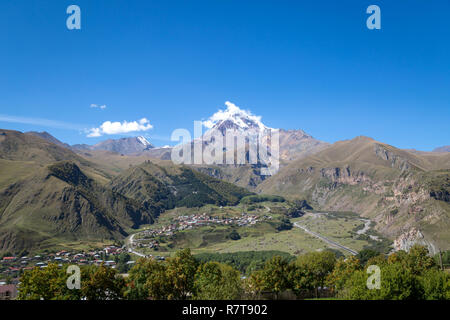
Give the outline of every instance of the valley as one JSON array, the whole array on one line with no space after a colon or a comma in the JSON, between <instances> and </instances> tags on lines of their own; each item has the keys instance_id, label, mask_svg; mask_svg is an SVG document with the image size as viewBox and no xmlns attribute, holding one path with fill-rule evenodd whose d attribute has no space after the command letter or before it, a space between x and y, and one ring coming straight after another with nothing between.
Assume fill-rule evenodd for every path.
<instances>
[{"instance_id":1,"label":"valley","mask_svg":"<svg viewBox=\"0 0 450 320\"><path fill-rule=\"evenodd\" d=\"M143 254L170 255L178 249L188 247L197 253L277 250L295 255L331 247L345 254L352 254L369 247L381 252L406 249L417 243L427 246L431 253L449 249L450 239L450 152L423 152L403 150L364 136L329 144L318 140L301 130L280 130L280 169L275 175L267 176L261 174L262 163L233 165L216 164L178 165L170 161L171 147L157 148L142 136L108 140L92 145L67 145L45 132L23 132L0 129L0 252L30 250L60 250L66 246L86 247L91 243L106 244L117 241L121 242L133 235L135 249ZM230 103L216 122L209 124L203 145L213 133L219 135L230 129L257 135L269 128L256 117Z\"/></svg>"},{"instance_id":2,"label":"valley","mask_svg":"<svg viewBox=\"0 0 450 320\"><path fill-rule=\"evenodd\" d=\"M367 224L367 220L362 220L357 214L342 212L328 213L309 211L305 213L301 212L300 216L288 217L288 211L292 208L292 204L285 202L261 202L257 206L240 204L236 206L220 207L210 205L198 208L178 208L165 212L159 217L157 222L134 234L128 244L129 249L142 255L164 257L171 256L178 250L188 247L196 254L205 253L227 253L245 251L269 251L274 250L296 255L312 251L331 249L339 251L341 255L355 254L364 248L382 247L378 242L383 242L383 250L389 253L391 241L384 239L373 240L367 234L376 232ZM311 232L320 234L322 238L312 235ZM302 230L299 226L306 227L308 231Z\"/></svg>"},{"instance_id":3,"label":"valley","mask_svg":"<svg viewBox=\"0 0 450 320\"><path fill-rule=\"evenodd\" d=\"M361 216L376 221L376 230L391 239L404 239L396 242L396 250L407 249L414 242L420 243L428 247L431 252L448 249L449 243L448 232L450 225L450 206L446 196L450 191L450 153L431 153L417 154L398 149L367 137L357 137L351 140L340 141L309 157L293 161L281 169L279 173L263 181L257 188L257 192L282 195L288 198L297 198L306 199L315 209L323 211L344 211L359 212ZM420 229L420 233L409 231Z\"/></svg>"},{"instance_id":4,"label":"valley","mask_svg":"<svg viewBox=\"0 0 450 320\"><path fill-rule=\"evenodd\" d=\"M251 194L247 190L216 179L188 168L161 161L143 162L118 174L111 174L108 167L88 160L70 150L38 137L14 131L3 130L0 146L0 187L0 251L20 252L24 250L57 250L66 243L91 243L123 240L131 231L142 225L153 223L160 213L167 209L182 205L191 207L209 203L220 205L235 204L244 196Z\"/></svg>"},{"instance_id":5,"label":"valley","mask_svg":"<svg viewBox=\"0 0 450 320\"><path fill-rule=\"evenodd\" d=\"M305 313L304 306L311 304L314 313L328 311L336 316L342 303L345 314L351 310L345 303L333 302L333 308L316 307L327 302L294 300L410 300L415 307L421 300L450 300L450 57L449 1L379 1L371 4L359 1L132 1L23 1L0 1L2 51L0 65L0 310L9 309L3 300L33 300L48 313L64 316L52 306L69 302L81 311L87 307L136 311L135 304L141 305L145 314L161 313L168 318L261 318L279 319L283 314ZM11 302L11 311L20 311L20 302Z\"/></svg>"}]
</instances>

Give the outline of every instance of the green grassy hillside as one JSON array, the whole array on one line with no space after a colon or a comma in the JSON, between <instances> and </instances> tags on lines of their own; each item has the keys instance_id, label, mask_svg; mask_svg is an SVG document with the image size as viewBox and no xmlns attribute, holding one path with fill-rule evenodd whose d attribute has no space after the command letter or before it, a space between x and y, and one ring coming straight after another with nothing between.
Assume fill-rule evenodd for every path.
<instances>
[{"instance_id":1,"label":"green grassy hillside","mask_svg":"<svg viewBox=\"0 0 450 320\"><path fill-rule=\"evenodd\" d=\"M57 239L64 241L114 239L120 239L125 237L128 229L153 222L155 213L151 209L106 188L84 174L75 163L68 161L61 161L38 170L36 173L5 188L0 191L0 250L17 250L25 248L35 248L50 245Z\"/></svg>"},{"instance_id":2,"label":"green grassy hillside","mask_svg":"<svg viewBox=\"0 0 450 320\"><path fill-rule=\"evenodd\" d=\"M108 240L120 240L127 236L129 231L142 225L151 224L160 213L169 208L180 206L194 207L208 203L220 205L237 204L242 197L251 194L246 190L210 177L188 168L174 165L167 161L161 161L157 164L147 162L128 169L124 169L126 161L117 156L119 170L115 170L115 165L102 165L100 161L90 161L62 146L54 144L41 137L10 130L0 130L0 251L36 248L43 249L78 242L102 242ZM137 162L130 162L125 166L129 167Z\"/></svg>"},{"instance_id":3,"label":"green grassy hillside","mask_svg":"<svg viewBox=\"0 0 450 320\"><path fill-rule=\"evenodd\" d=\"M357 212L377 220L377 229L394 240L414 228L418 228L425 236L425 240L433 244L437 248L449 248L448 234L450 219L448 182L450 178L450 154L424 155L413 153L390 146L365 137L358 137L352 140L341 141L310 157L296 161L281 169L279 173L271 177L258 186L258 191L267 194L276 194L292 198L306 199L317 209L325 210Z\"/></svg>"},{"instance_id":4,"label":"green grassy hillside","mask_svg":"<svg viewBox=\"0 0 450 320\"><path fill-rule=\"evenodd\" d=\"M166 161L160 161L158 164L148 160L144 163L127 170L113 179L110 184L111 189L115 191L142 202L149 202L156 206L160 206L167 209L177 206L192 207L199 207L206 204L225 205L233 205L238 203L242 197L252 194L247 190L234 185L211 177L207 175L196 171L186 166L178 166Z\"/></svg>"}]
</instances>

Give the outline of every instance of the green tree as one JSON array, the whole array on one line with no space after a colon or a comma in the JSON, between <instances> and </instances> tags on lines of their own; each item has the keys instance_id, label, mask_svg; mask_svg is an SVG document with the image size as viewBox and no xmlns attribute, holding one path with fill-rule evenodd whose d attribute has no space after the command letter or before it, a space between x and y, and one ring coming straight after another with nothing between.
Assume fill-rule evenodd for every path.
<instances>
[{"instance_id":1,"label":"green tree","mask_svg":"<svg viewBox=\"0 0 450 320\"><path fill-rule=\"evenodd\" d=\"M338 292L342 290L347 280L357 271L362 269L359 259L358 260L355 256L351 256L347 258L340 258L338 259L332 272L328 276L326 281L327 285L334 289L334 290Z\"/></svg>"},{"instance_id":2,"label":"green tree","mask_svg":"<svg viewBox=\"0 0 450 320\"><path fill-rule=\"evenodd\" d=\"M376 297L376 293L377 292L373 291L378 289L369 290L367 287L367 280L369 275L363 270L353 270L355 271L347 276L349 277L343 278L344 283L340 285L337 294L339 298L351 300L374 300Z\"/></svg>"},{"instance_id":3,"label":"green tree","mask_svg":"<svg viewBox=\"0 0 450 320\"><path fill-rule=\"evenodd\" d=\"M309 275L307 271L305 269L297 267L293 262L290 266L288 274L289 287L298 295L301 293L305 291L309 291L313 289L313 287L309 281Z\"/></svg>"},{"instance_id":4,"label":"green tree","mask_svg":"<svg viewBox=\"0 0 450 320\"><path fill-rule=\"evenodd\" d=\"M242 274L249 275L254 271L263 269L265 262L269 260L274 256L278 255L288 260L288 261L295 260L295 257L286 252L278 251L239 251L241 252L223 253L206 253L198 254L194 256L199 262L205 263L210 261L214 261L226 264L231 266L241 272Z\"/></svg>"},{"instance_id":5,"label":"green tree","mask_svg":"<svg viewBox=\"0 0 450 320\"><path fill-rule=\"evenodd\" d=\"M450 265L450 250L446 250L448 251L444 251L435 255L434 258L437 265L440 265L442 258L442 263L444 266L448 265L446 266Z\"/></svg>"},{"instance_id":6,"label":"green tree","mask_svg":"<svg viewBox=\"0 0 450 320\"><path fill-rule=\"evenodd\" d=\"M366 267L372 265L376 265L380 267L383 265L387 264L388 262L385 255L384 254L380 254L378 255L373 257L368 260L366 264Z\"/></svg>"},{"instance_id":7,"label":"green tree","mask_svg":"<svg viewBox=\"0 0 450 320\"><path fill-rule=\"evenodd\" d=\"M171 289L170 286L170 282L167 275L166 269L167 269L165 264L154 259L139 259L129 272L129 275L127 279L127 289L125 293L126 298L133 300L144 300L150 298L150 299L163 300L168 298Z\"/></svg>"},{"instance_id":8,"label":"green tree","mask_svg":"<svg viewBox=\"0 0 450 320\"><path fill-rule=\"evenodd\" d=\"M279 256L275 256L270 260L268 260L265 264L263 269L260 274L257 274L255 278L260 282L260 289L269 291L273 292L277 295L281 292L289 288L289 281L288 277L289 271L289 264L286 260Z\"/></svg>"},{"instance_id":9,"label":"green tree","mask_svg":"<svg viewBox=\"0 0 450 320\"><path fill-rule=\"evenodd\" d=\"M57 264L51 263L45 268L38 268L36 267L31 270L28 270L23 273L20 280L18 299L23 300L79 300L81 296L80 290L69 290L66 283L69 276L66 272L66 268L60 268Z\"/></svg>"},{"instance_id":10,"label":"green tree","mask_svg":"<svg viewBox=\"0 0 450 320\"><path fill-rule=\"evenodd\" d=\"M294 290L315 290L317 297L318 295L318 289L324 287L328 276L333 270L336 263L336 258L334 253L329 251L322 251L320 252L312 252L299 256L294 264L290 273L291 277L290 278Z\"/></svg>"},{"instance_id":11,"label":"green tree","mask_svg":"<svg viewBox=\"0 0 450 320\"><path fill-rule=\"evenodd\" d=\"M155 299L159 300L168 299L186 299L193 294L194 286L194 279L198 264L188 248L177 252L173 258L167 258L165 262L157 261L153 259L140 259L130 271L128 279L128 287L125 294L128 299Z\"/></svg>"},{"instance_id":12,"label":"green tree","mask_svg":"<svg viewBox=\"0 0 450 320\"><path fill-rule=\"evenodd\" d=\"M402 264L404 268L408 269L415 275L419 275L432 268L434 268L437 266L434 259L430 256L427 248L419 245L415 245L410 248L409 252L401 251L389 255L388 260L388 264L398 263Z\"/></svg>"},{"instance_id":13,"label":"green tree","mask_svg":"<svg viewBox=\"0 0 450 320\"><path fill-rule=\"evenodd\" d=\"M280 222L276 228L279 231L289 230L292 229L293 225L289 219L285 217L283 217Z\"/></svg>"},{"instance_id":14,"label":"green tree","mask_svg":"<svg viewBox=\"0 0 450 320\"><path fill-rule=\"evenodd\" d=\"M232 240L237 240L241 239L241 237L239 233L235 230L233 229L230 234L229 237Z\"/></svg>"},{"instance_id":15,"label":"green tree","mask_svg":"<svg viewBox=\"0 0 450 320\"><path fill-rule=\"evenodd\" d=\"M120 254L115 256L114 259L114 260L117 264L117 266L116 267L119 273L126 273L128 272L130 268L127 262L130 261L131 257L128 253L124 252Z\"/></svg>"},{"instance_id":16,"label":"green tree","mask_svg":"<svg viewBox=\"0 0 450 320\"><path fill-rule=\"evenodd\" d=\"M402 264L398 263L391 263L380 267L381 271L380 278L380 289L368 289L366 284L369 276L365 271L357 271L347 280L339 296L346 299L367 300L395 300L420 299L422 295L421 294L420 284L418 283L417 279L410 269L404 268Z\"/></svg>"},{"instance_id":17,"label":"green tree","mask_svg":"<svg viewBox=\"0 0 450 320\"><path fill-rule=\"evenodd\" d=\"M429 300L441 300L450 299L450 275L446 273L436 269L432 269L425 271L419 280L421 284L423 292L423 298Z\"/></svg>"},{"instance_id":18,"label":"green tree","mask_svg":"<svg viewBox=\"0 0 450 320\"><path fill-rule=\"evenodd\" d=\"M168 297L170 299L179 299L183 300L187 298L193 291L194 279L198 264L197 260L192 255L189 248L178 251L175 255L175 257L167 259L167 276L170 280L172 289Z\"/></svg>"},{"instance_id":19,"label":"green tree","mask_svg":"<svg viewBox=\"0 0 450 320\"><path fill-rule=\"evenodd\" d=\"M125 284L125 280L120 276L116 270L102 265L98 267L92 266L84 268L85 278L81 283L82 287L81 286L82 295L88 300L116 300L124 298Z\"/></svg>"},{"instance_id":20,"label":"green tree","mask_svg":"<svg viewBox=\"0 0 450 320\"><path fill-rule=\"evenodd\" d=\"M359 251L355 258L357 258L359 259L362 266L365 266L370 259L380 255L380 253L374 250L370 249L364 249L360 251Z\"/></svg>"},{"instance_id":21,"label":"green tree","mask_svg":"<svg viewBox=\"0 0 450 320\"><path fill-rule=\"evenodd\" d=\"M264 287L263 283L262 274L262 270L257 270L253 272L252 272L248 278L243 281L243 287L246 297L253 299L258 298Z\"/></svg>"},{"instance_id":22,"label":"green tree","mask_svg":"<svg viewBox=\"0 0 450 320\"><path fill-rule=\"evenodd\" d=\"M426 247L418 245L414 245L409 251L407 257L407 266L411 271L415 275L419 275L432 268L436 268L436 264L433 258L429 255L429 251Z\"/></svg>"},{"instance_id":23,"label":"green tree","mask_svg":"<svg viewBox=\"0 0 450 320\"><path fill-rule=\"evenodd\" d=\"M195 292L194 299L213 300L227 300L240 299L242 292L242 286L239 272L231 267L227 265L216 262L207 262L199 267L195 277L194 288L195 286Z\"/></svg>"},{"instance_id":24,"label":"green tree","mask_svg":"<svg viewBox=\"0 0 450 320\"><path fill-rule=\"evenodd\" d=\"M159 300L163 300L171 298L173 294L172 295L173 288L171 285L171 280L168 275L167 271L167 267L165 263L151 259L147 267L149 268L150 272L148 273L144 288L148 292L148 296L152 299Z\"/></svg>"}]
</instances>

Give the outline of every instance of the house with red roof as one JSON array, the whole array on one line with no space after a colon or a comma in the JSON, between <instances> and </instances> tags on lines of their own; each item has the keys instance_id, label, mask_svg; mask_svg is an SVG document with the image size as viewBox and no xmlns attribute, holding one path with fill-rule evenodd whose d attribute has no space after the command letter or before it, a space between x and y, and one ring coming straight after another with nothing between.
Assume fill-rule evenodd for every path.
<instances>
[{"instance_id":1,"label":"house with red roof","mask_svg":"<svg viewBox=\"0 0 450 320\"><path fill-rule=\"evenodd\" d=\"M3 261L14 261L16 258L17 257L3 257Z\"/></svg>"}]
</instances>

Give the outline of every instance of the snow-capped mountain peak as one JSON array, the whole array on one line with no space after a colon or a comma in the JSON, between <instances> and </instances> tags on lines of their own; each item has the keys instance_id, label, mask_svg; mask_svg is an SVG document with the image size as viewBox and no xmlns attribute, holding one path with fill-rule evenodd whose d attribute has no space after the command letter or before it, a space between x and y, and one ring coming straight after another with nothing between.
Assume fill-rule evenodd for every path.
<instances>
[{"instance_id":1,"label":"snow-capped mountain peak","mask_svg":"<svg viewBox=\"0 0 450 320\"><path fill-rule=\"evenodd\" d=\"M240 108L231 102L227 101L225 104L227 108L224 110L220 110L212 115L209 119L203 122L204 126L209 129L208 132L215 130L219 130L223 133L229 129L234 129L240 131L262 131L268 128L261 121L261 116L257 116L252 114L249 110L244 110Z\"/></svg>"},{"instance_id":2,"label":"snow-capped mountain peak","mask_svg":"<svg viewBox=\"0 0 450 320\"><path fill-rule=\"evenodd\" d=\"M139 142L145 146L150 146L151 144L146 138L142 136L138 136L137 139Z\"/></svg>"},{"instance_id":3,"label":"snow-capped mountain peak","mask_svg":"<svg viewBox=\"0 0 450 320\"><path fill-rule=\"evenodd\" d=\"M73 149L80 150L104 150L129 155L138 153L154 148L154 147L145 137L141 136L135 137L128 137L117 139L110 139L103 141L91 146L87 145L80 145L72 146Z\"/></svg>"}]
</instances>

